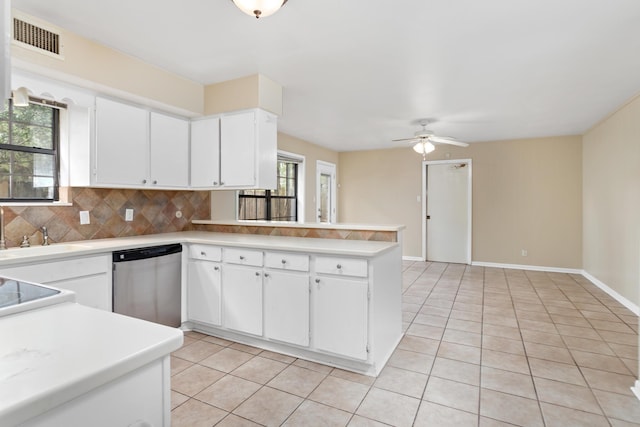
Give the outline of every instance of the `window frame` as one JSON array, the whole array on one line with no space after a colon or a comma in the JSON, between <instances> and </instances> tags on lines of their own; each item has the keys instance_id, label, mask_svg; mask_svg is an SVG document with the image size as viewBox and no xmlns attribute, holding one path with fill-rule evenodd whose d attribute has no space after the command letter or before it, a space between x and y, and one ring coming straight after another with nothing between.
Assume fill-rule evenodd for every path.
<instances>
[{"instance_id":1,"label":"window frame","mask_svg":"<svg viewBox=\"0 0 640 427\"><path fill-rule=\"evenodd\" d=\"M41 105L52 109L53 117L51 129L52 129L52 149L29 146L23 146L12 144L0 144L0 149L3 150L18 153L44 154L52 156L54 165L53 182L53 198L39 198L27 197L23 198L9 197L0 197L0 203L5 204L38 203L45 203L47 204L59 202L60 198L61 136L61 109L66 109L67 105L50 100L29 96L29 104ZM12 112L14 108L21 108L13 105L13 99L8 99L7 104L9 132L9 143L13 138L12 128L14 124ZM11 181L13 178L13 173L9 173L9 178L10 182L8 190L11 196L12 188Z\"/></svg>"},{"instance_id":2,"label":"window frame","mask_svg":"<svg viewBox=\"0 0 640 427\"><path fill-rule=\"evenodd\" d=\"M261 221L274 222L284 222L295 223L300 222L301 218L304 214L302 202L304 191L303 187L304 181L304 157L291 153L281 152L279 151L278 155L277 180L279 184L280 178L291 179L289 175L283 176L279 175L279 164L282 162L289 164L293 164L295 169L295 179L294 196L283 196L277 195L277 190L259 190L264 192L264 194L241 194L245 191L257 191L255 190L241 190L236 192L236 219L240 221L255 222ZM265 214L264 218L254 219L245 219L240 217L241 199L252 199L263 204ZM273 219L272 204L272 200L284 200L295 200L295 209L293 209L293 215L289 217L294 219Z\"/></svg>"}]
</instances>

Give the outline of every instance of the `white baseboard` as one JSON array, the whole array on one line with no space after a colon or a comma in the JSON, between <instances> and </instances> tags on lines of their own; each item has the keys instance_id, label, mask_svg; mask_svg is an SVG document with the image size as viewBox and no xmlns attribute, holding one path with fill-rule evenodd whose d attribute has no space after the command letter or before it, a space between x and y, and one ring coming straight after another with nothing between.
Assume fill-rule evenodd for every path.
<instances>
[{"instance_id":1,"label":"white baseboard","mask_svg":"<svg viewBox=\"0 0 640 427\"><path fill-rule=\"evenodd\" d=\"M402 260L405 261L424 261L424 259L420 257L410 256L402 256Z\"/></svg>"},{"instance_id":2,"label":"white baseboard","mask_svg":"<svg viewBox=\"0 0 640 427\"><path fill-rule=\"evenodd\" d=\"M514 269L537 271L543 271L573 274L580 274L617 301L631 311L636 315L640 316L640 307L617 292L587 272L581 269L577 269L550 267L526 265L508 264L484 262L472 262L472 266L477 266L497 268Z\"/></svg>"},{"instance_id":3,"label":"white baseboard","mask_svg":"<svg viewBox=\"0 0 640 427\"><path fill-rule=\"evenodd\" d=\"M631 387L632 392L634 393L636 397L640 400L640 380L637 380L634 387Z\"/></svg>"},{"instance_id":4,"label":"white baseboard","mask_svg":"<svg viewBox=\"0 0 640 427\"><path fill-rule=\"evenodd\" d=\"M640 316L640 307L636 304L626 298L611 288L589 273L583 270L581 273L584 277L593 283L599 288L634 313L635 315Z\"/></svg>"},{"instance_id":5,"label":"white baseboard","mask_svg":"<svg viewBox=\"0 0 640 427\"><path fill-rule=\"evenodd\" d=\"M475 266L490 267L495 268L514 269L536 271L542 271L562 273L573 274L582 274L583 270L577 269L563 268L553 267L537 266L529 265L507 264L500 263L482 262L472 262L471 265Z\"/></svg>"}]
</instances>

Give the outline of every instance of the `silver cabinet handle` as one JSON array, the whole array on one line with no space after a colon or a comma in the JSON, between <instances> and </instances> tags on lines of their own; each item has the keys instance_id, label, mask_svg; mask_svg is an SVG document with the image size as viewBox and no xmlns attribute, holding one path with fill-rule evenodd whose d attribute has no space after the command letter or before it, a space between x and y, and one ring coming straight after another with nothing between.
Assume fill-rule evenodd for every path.
<instances>
[{"instance_id":1,"label":"silver cabinet handle","mask_svg":"<svg viewBox=\"0 0 640 427\"><path fill-rule=\"evenodd\" d=\"M282 259L281 262L283 265L286 264L287 261L284 259Z\"/></svg>"},{"instance_id":2,"label":"silver cabinet handle","mask_svg":"<svg viewBox=\"0 0 640 427\"><path fill-rule=\"evenodd\" d=\"M216 182L215 180L213 183L214 186L217 186L218 184L217 180Z\"/></svg>"},{"instance_id":3,"label":"silver cabinet handle","mask_svg":"<svg viewBox=\"0 0 640 427\"><path fill-rule=\"evenodd\" d=\"M260 276L260 272L256 271L255 274L256 276Z\"/></svg>"},{"instance_id":4,"label":"silver cabinet handle","mask_svg":"<svg viewBox=\"0 0 640 427\"><path fill-rule=\"evenodd\" d=\"M270 277L269 273L265 273L264 276L268 278L269 277Z\"/></svg>"},{"instance_id":5,"label":"silver cabinet handle","mask_svg":"<svg viewBox=\"0 0 640 427\"><path fill-rule=\"evenodd\" d=\"M342 268L341 264L337 264L337 269L342 269Z\"/></svg>"},{"instance_id":6,"label":"silver cabinet handle","mask_svg":"<svg viewBox=\"0 0 640 427\"><path fill-rule=\"evenodd\" d=\"M220 184L220 185L224 185L225 183L221 181Z\"/></svg>"},{"instance_id":7,"label":"silver cabinet handle","mask_svg":"<svg viewBox=\"0 0 640 427\"><path fill-rule=\"evenodd\" d=\"M240 261L241 260L245 260L245 257L243 256L239 256Z\"/></svg>"},{"instance_id":8,"label":"silver cabinet handle","mask_svg":"<svg viewBox=\"0 0 640 427\"><path fill-rule=\"evenodd\" d=\"M215 266L214 269L215 271L219 271L220 269L220 267L219 266Z\"/></svg>"},{"instance_id":9,"label":"silver cabinet handle","mask_svg":"<svg viewBox=\"0 0 640 427\"><path fill-rule=\"evenodd\" d=\"M157 180L155 180L154 179L153 184L157 184Z\"/></svg>"},{"instance_id":10,"label":"silver cabinet handle","mask_svg":"<svg viewBox=\"0 0 640 427\"><path fill-rule=\"evenodd\" d=\"M206 252L202 251L200 253L201 256L206 256Z\"/></svg>"},{"instance_id":11,"label":"silver cabinet handle","mask_svg":"<svg viewBox=\"0 0 640 427\"><path fill-rule=\"evenodd\" d=\"M319 284L320 282L320 278L316 278L315 281L315 282Z\"/></svg>"},{"instance_id":12,"label":"silver cabinet handle","mask_svg":"<svg viewBox=\"0 0 640 427\"><path fill-rule=\"evenodd\" d=\"M145 180L144 178L142 181L143 184L146 184L147 182L146 178Z\"/></svg>"}]
</instances>

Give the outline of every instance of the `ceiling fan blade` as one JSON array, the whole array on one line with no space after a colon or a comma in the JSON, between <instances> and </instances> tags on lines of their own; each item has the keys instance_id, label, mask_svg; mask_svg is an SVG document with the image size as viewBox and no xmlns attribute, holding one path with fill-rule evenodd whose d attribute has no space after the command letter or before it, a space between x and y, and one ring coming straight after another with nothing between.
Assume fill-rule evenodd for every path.
<instances>
[{"instance_id":1,"label":"ceiling fan blade","mask_svg":"<svg viewBox=\"0 0 640 427\"><path fill-rule=\"evenodd\" d=\"M435 136L431 136L430 138L429 136L430 141L438 143L450 144L451 145L463 147L468 147L469 145L470 144L464 142L458 141L452 138Z\"/></svg>"},{"instance_id":2,"label":"ceiling fan blade","mask_svg":"<svg viewBox=\"0 0 640 427\"><path fill-rule=\"evenodd\" d=\"M396 139L392 140L392 142L396 142L411 141L418 141L421 139L417 137L412 137L410 138Z\"/></svg>"}]
</instances>

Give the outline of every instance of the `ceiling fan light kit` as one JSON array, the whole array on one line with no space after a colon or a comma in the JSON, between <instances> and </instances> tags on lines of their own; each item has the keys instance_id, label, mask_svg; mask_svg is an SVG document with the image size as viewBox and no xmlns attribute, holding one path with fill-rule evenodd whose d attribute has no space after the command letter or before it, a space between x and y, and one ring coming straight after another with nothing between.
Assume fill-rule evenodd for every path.
<instances>
[{"instance_id":1,"label":"ceiling fan light kit","mask_svg":"<svg viewBox=\"0 0 640 427\"><path fill-rule=\"evenodd\" d=\"M426 155L431 152L435 150L435 146L430 142L429 142L425 140L418 142L413 146L413 150L419 154L422 154L423 158L423 160L426 160Z\"/></svg>"},{"instance_id":2,"label":"ceiling fan light kit","mask_svg":"<svg viewBox=\"0 0 640 427\"><path fill-rule=\"evenodd\" d=\"M414 133L414 136L410 138L396 139L392 142L402 142L406 141L411 142L417 142L413 147L414 151L423 155L423 160L426 160L426 155L435 150L434 142L440 144L448 144L467 148L468 144L448 137L437 136L430 130L426 128L429 122L423 119L420 124L422 129Z\"/></svg>"},{"instance_id":3,"label":"ceiling fan light kit","mask_svg":"<svg viewBox=\"0 0 640 427\"><path fill-rule=\"evenodd\" d=\"M232 0L235 5L242 11L248 15L253 16L257 19L262 17L266 17L271 15L278 11L289 0Z\"/></svg>"}]
</instances>

